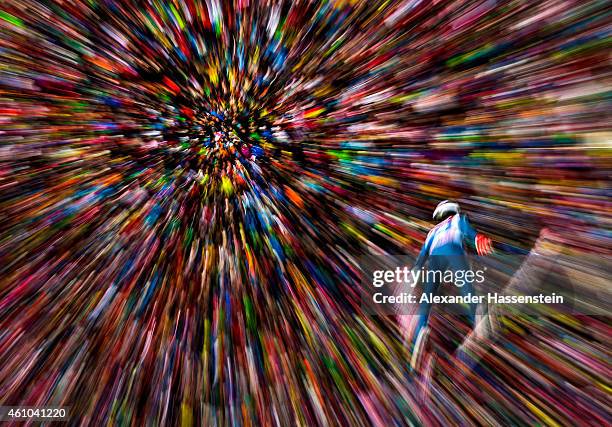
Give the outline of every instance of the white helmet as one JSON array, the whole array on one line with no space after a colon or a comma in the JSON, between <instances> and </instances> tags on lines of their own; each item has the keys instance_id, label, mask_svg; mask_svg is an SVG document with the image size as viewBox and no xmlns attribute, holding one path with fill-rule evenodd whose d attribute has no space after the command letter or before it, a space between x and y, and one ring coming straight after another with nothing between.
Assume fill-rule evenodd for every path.
<instances>
[{"instance_id":1,"label":"white helmet","mask_svg":"<svg viewBox=\"0 0 612 427\"><path fill-rule=\"evenodd\" d=\"M433 219L439 219L444 216L448 214L456 214L460 212L459 205L455 202L453 202L448 200L444 200L438 204L433 214Z\"/></svg>"}]
</instances>

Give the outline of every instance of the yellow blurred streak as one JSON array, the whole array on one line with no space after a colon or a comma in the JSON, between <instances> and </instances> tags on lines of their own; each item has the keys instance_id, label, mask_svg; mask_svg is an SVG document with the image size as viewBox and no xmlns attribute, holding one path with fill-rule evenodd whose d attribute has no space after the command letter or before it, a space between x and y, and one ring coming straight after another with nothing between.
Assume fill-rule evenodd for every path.
<instances>
[{"instance_id":1,"label":"yellow blurred streak","mask_svg":"<svg viewBox=\"0 0 612 427\"><path fill-rule=\"evenodd\" d=\"M380 176L371 175L367 177L368 181L376 184L395 188L399 187L399 184L397 180L391 178Z\"/></svg>"},{"instance_id":2,"label":"yellow blurred streak","mask_svg":"<svg viewBox=\"0 0 612 427\"><path fill-rule=\"evenodd\" d=\"M326 110L323 108L319 108L314 110L313 110L308 113L304 114L304 117L307 118L314 118L318 116Z\"/></svg>"},{"instance_id":3,"label":"yellow blurred streak","mask_svg":"<svg viewBox=\"0 0 612 427\"><path fill-rule=\"evenodd\" d=\"M546 425L551 426L556 426L560 427L561 426L557 423L545 413L535 405L531 402L530 402L521 396L518 397L525 403L527 407L531 409L533 413L537 415Z\"/></svg>"},{"instance_id":4,"label":"yellow blurred streak","mask_svg":"<svg viewBox=\"0 0 612 427\"><path fill-rule=\"evenodd\" d=\"M191 407L187 404L183 402L181 406L181 426L189 427L193 425L193 418L192 411Z\"/></svg>"}]
</instances>

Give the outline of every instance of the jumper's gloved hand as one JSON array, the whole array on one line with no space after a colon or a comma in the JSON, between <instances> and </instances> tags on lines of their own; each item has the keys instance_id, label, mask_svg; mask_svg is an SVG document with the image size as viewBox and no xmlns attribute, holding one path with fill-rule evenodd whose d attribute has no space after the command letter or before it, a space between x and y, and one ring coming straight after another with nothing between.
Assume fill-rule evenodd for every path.
<instances>
[{"instance_id":1,"label":"jumper's gloved hand","mask_svg":"<svg viewBox=\"0 0 612 427\"><path fill-rule=\"evenodd\" d=\"M481 256L490 254L493 252L492 239L489 238L479 233L475 238L475 244L477 253Z\"/></svg>"}]
</instances>

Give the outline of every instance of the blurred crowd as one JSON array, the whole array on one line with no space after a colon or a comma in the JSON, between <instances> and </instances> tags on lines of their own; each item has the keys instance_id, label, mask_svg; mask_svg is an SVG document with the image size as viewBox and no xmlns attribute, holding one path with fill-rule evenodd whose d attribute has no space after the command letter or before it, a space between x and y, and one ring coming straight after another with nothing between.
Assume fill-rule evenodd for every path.
<instances>
[{"instance_id":1,"label":"blurred crowd","mask_svg":"<svg viewBox=\"0 0 612 427\"><path fill-rule=\"evenodd\" d=\"M564 424L589 421L577 414L590 414L595 426L609 421L610 326L608 318L552 314L515 317L504 343L483 340L489 355L478 370L457 380L458 365L442 366L431 400L421 403L407 369L408 352L395 319L365 315L359 302L363 256L399 254L415 256L432 224L431 211L441 199L457 199L475 227L495 240L528 254L545 228L550 244L572 255L606 260L610 255L610 2L594 0L376 0L287 1L157 0L4 0L0 5L0 405L66 405L77 423L136 425L343 425ZM606 269L588 274L569 264L576 289L601 286ZM497 253L497 268L510 278L518 267Z\"/></svg>"}]
</instances>

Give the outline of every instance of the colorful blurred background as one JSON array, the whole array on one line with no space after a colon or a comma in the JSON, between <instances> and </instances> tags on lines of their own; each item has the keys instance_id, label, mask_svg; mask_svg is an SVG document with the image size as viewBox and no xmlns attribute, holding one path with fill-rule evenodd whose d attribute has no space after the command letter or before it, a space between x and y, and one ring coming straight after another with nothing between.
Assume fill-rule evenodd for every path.
<instances>
[{"instance_id":1,"label":"colorful blurred background","mask_svg":"<svg viewBox=\"0 0 612 427\"><path fill-rule=\"evenodd\" d=\"M223 1L5 0L0 3L0 405L69 406L71 425L398 426L409 425L605 425L611 422L609 317L557 312L506 317L502 330L477 341L478 364L469 370L451 357L441 357L426 393L409 368L410 350L398 318L364 314L359 301L363 256L400 254L415 257L433 223L431 213L440 200L456 199L476 229L527 259L538 241L552 251L606 262L611 253L610 2L589 0ZM587 271L569 263L563 266L577 293L610 286L606 270ZM519 270L498 250L493 259L508 280ZM450 327L441 314L431 327Z\"/></svg>"}]
</instances>

